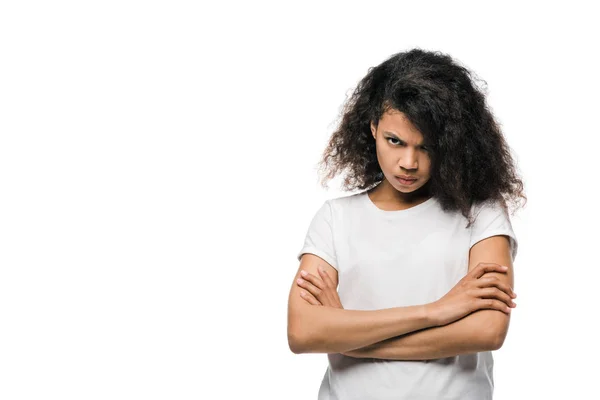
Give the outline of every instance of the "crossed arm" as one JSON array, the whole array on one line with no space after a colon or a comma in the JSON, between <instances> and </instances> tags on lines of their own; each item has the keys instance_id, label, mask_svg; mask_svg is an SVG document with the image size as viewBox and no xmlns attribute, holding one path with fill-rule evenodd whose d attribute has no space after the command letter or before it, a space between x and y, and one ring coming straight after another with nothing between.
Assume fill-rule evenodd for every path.
<instances>
[{"instance_id":1,"label":"crossed arm","mask_svg":"<svg viewBox=\"0 0 600 400\"><path fill-rule=\"evenodd\" d=\"M358 349L341 354L357 358L371 358L395 360L428 360L478 352L496 350L501 347L504 335L497 333L498 325L503 324L508 317L499 311L493 310L480 310L460 320L444 326L428 328L392 338Z\"/></svg>"},{"instance_id":2,"label":"crossed arm","mask_svg":"<svg viewBox=\"0 0 600 400\"><path fill-rule=\"evenodd\" d=\"M502 346L508 331L510 316L500 311L487 309L477 311L459 320L447 325L429 328L388 339L362 348L347 352L342 354L358 358L371 358L401 360L421 360L434 359L484 351L497 350ZM493 236L477 243L471 248L469 258L469 271L480 262L491 262L510 267L506 274L493 273L513 288L514 277L508 237L504 236Z\"/></svg>"},{"instance_id":3,"label":"crossed arm","mask_svg":"<svg viewBox=\"0 0 600 400\"><path fill-rule=\"evenodd\" d=\"M502 346L508 330L510 316L500 311L487 309L474 312L459 320L443 326L428 327L424 329L408 330L399 336L389 337L349 351L338 351L345 355L358 358L372 358L398 360L422 360L442 358L483 351L496 350ZM508 238L504 236L494 236L479 242L471 248L469 259L469 271L481 262L491 262L510 267L506 274L492 273L512 287L514 281Z\"/></svg>"}]
</instances>

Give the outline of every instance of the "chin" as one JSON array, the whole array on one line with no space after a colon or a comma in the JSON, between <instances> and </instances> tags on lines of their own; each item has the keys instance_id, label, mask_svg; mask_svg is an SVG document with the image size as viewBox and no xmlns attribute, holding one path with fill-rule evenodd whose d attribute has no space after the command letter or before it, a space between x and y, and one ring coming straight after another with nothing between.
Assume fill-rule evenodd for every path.
<instances>
[{"instance_id":1,"label":"chin","mask_svg":"<svg viewBox=\"0 0 600 400\"><path fill-rule=\"evenodd\" d=\"M397 191L407 194L412 193L417 191L422 187L420 186L418 187L413 188L399 187L395 187Z\"/></svg>"}]
</instances>

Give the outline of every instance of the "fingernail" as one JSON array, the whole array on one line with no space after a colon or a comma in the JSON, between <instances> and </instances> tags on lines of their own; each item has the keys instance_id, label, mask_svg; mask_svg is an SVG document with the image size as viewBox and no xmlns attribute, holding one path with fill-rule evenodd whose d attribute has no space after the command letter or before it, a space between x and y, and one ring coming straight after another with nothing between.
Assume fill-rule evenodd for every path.
<instances>
[{"instance_id":1,"label":"fingernail","mask_svg":"<svg viewBox=\"0 0 600 400\"><path fill-rule=\"evenodd\" d=\"M306 276L307 274L307 272L303 270L302 269L301 274L302 276Z\"/></svg>"},{"instance_id":2,"label":"fingernail","mask_svg":"<svg viewBox=\"0 0 600 400\"><path fill-rule=\"evenodd\" d=\"M304 281L301 279L297 279L297 283L300 284Z\"/></svg>"}]
</instances>

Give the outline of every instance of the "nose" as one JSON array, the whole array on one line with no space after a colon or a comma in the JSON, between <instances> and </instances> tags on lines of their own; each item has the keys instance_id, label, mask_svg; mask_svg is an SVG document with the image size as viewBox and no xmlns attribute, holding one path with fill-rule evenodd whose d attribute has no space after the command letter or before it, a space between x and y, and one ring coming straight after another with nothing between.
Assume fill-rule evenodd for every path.
<instances>
[{"instance_id":1,"label":"nose","mask_svg":"<svg viewBox=\"0 0 600 400\"><path fill-rule=\"evenodd\" d=\"M416 170L418 167L418 158L416 152L409 149L402 153L398 164L402 170Z\"/></svg>"}]
</instances>

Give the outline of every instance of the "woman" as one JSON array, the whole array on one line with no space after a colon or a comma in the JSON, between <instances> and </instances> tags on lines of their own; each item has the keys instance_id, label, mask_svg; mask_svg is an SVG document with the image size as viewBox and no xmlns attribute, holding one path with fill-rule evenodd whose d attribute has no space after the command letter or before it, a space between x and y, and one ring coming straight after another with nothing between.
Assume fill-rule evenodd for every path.
<instances>
[{"instance_id":1,"label":"woman","mask_svg":"<svg viewBox=\"0 0 600 400\"><path fill-rule=\"evenodd\" d=\"M483 400L493 398L493 360L491 352L501 347L507 333L511 308L515 308L513 286L513 264L518 244L510 222L507 204L526 200L510 151L482 93L473 83L470 71L445 54L415 49L393 55L381 64L369 70L345 105L340 125L333 134L323 156L322 167L327 173L324 182L345 171L344 185L347 190L362 189L359 193L325 201L313 218L297 260L301 261L288 300L288 342L293 353L328 353L329 364L319 391L318 399L438 399Z\"/></svg>"}]
</instances>

